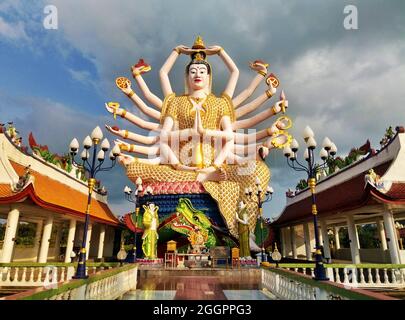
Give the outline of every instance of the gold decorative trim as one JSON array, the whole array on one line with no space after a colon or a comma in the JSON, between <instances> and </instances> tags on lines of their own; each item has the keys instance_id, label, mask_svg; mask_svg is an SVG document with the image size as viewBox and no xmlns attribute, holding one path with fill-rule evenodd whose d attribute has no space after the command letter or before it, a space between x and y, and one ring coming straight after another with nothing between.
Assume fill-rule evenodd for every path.
<instances>
[{"instance_id":1,"label":"gold decorative trim","mask_svg":"<svg viewBox=\"0 0 405 320\"><path fill-rule=\"evenodd\" d=\"M265 92L269 100L273 95L273 94L270 90L266 90Z\"/></svg>"},{"instance_id":2,"label":"gold decorative trim","mask_svg":"<svg viewBox=\"0 0 405 320\"><path fill-rule=\"evenodd\" d=\"M120 116L123 118L125 118L127 111L124 109L122 109L122 112Z\"/></svg>"},{"instance_id":3,"label":"gold decorative trim","mask_svg":"<svg viewBox=\"0 0 405 320\"><path fill-rule=\"evenodd\" d=\"M261 70L258 71L256 72L264 77L266 77L267 73Z\"/></svg>"}]
</instances>

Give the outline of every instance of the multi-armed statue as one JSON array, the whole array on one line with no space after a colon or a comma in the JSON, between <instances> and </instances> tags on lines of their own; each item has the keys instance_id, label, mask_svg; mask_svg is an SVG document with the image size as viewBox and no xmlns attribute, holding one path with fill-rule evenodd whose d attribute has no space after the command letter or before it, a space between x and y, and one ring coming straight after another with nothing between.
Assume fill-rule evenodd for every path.
<instances>
[{"instance_id":1,"label":"multi-armed statue","mask_svg":"<svg viewBox=\"0 0 405 320\"><path fill-rule=\"evenodd\" d=\"M206 47L199 36L191 48L181 45L176 47L165 62L159 73L164 99L161 99L151 92L141 76L152 69L141 59L132 69L132 73L144 97L154 108L149 107L133 90L130 81L123 77L117 79L116 84L143 113L155 121L148 121L122 108L115 102L106 103L106 108L111 113L122 117L139 127L150 131L151 135L147 136L106 125L107 129L114 134L132 143L116 140L122 151L144 156L136 157L122 153L119 159L126 168L128 177L134 181L140 176L144 182L200 182L204 188L218 203L219 209L230 231L234 236L238 237L238 226L235 216L238 202L245 200L245 189L255 184L258 176L262 188L266 189L270 179L270 172L264 160L272 148L282 148L291 141L291 136L285 131L293 125L288 117L282 116L268 128L253 132L245 133L243 129L250 129L281 112L285 112L288 102L283 92L275 104L250 117L246 116L254 111L275 95L279 82L273 74L267 75L268 64L257 60L249 65L257 74L246 89L234 97L234 93L239 75L238 68L223 48L216 46ZM215 96L211 91L213 76L213 70L206 57L216 54L221 58L230 72L228 83L220 96ZM185 92L181 95L174 93L168 75L180 54L188 55L192 58L184 70ZM243 104L254 92L263 79L267 84L267 90L249 103ZM253 232L256 221L257 209L250 203L247 209L250 213L256 212L249 220L249 227Z\"/></svg>"}]
</instances>

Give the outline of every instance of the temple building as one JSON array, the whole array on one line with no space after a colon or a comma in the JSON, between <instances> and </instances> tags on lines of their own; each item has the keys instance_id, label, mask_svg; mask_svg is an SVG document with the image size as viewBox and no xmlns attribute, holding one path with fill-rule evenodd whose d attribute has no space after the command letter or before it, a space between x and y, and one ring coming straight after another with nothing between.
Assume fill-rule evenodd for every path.
<instances>
[{"instance_id":1,"label":"temple building","mask_svg":"<svg viewBox=\"0 0 405 320\"><path fill-rule=\"evenodd\" d=\"M0 262L4 263L25 261L43 263L51 261L71 262L72 250L77 254L82 242L88 190L85 174L77 167L71 164L67 157L63 157L50 153L47 146L38 146L31 134L29 141L32 152L21 144L21 138L17 138L14 128L2 126L0 130L0 218L6 221L4 236L0 253ZM122 225L111 211L107 203L107 196L104 188L99 188L93 192L91 205L90 222L87 240L87 255L90 260L106 260L113 257L119 247L119 239ZM35 225L35 235L33 243L22 245L16 244L18 237L18 228L25 224ZM61 243L67 245L61 249Z\"/></svg>"},{"instance_id":2,"label":"temple building","mask_svg":"<svg viewBox=\"0 0 405 320\"><path fill-rule=\"evenodd\" d=\"M403 225L399 222L405 219L405 135L403 127L397 127L396 132L388 140L383 141L381 149L376 152L370 148L365 155L359 157L351 164L328 176L318 177L316 188L316 202L318 210L317 218L321 245L326 259L334 261L350 261L356 264L365 262L398 264L405 263L405 251L402 246ZM311 194L309 188L294 192L287 192L287 203L281 214L272 225L278 232L283 257L312 260L315 245L313 216L311 212ZM362 248L360 244L362 239L358 226L373 225L376 230L376 241L378 245L373 248ZM342 244L342 235L346 228L349 241L345 248Z\"/></svg>"}]
</instances>

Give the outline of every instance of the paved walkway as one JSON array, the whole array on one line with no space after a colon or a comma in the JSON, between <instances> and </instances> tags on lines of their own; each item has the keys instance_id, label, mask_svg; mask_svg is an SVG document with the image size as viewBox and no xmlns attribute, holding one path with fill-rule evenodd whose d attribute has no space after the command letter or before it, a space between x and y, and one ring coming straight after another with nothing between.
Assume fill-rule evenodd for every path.
<instances>
[{"instance_id":1,"label":"paved walkway","mask_svg":"<svg viewBox=\"0 0 405 320\"><path fill-rule=\"evenodd\" d=\"M269 300L275 298L262 291L257 281L251 281L239 282L227 280L217 276L171 276L173 277L159 278L154 277L152 278L142 279L139 284L139 289L128 293L122 298L125 300Z\"/></svg>"}]
</instances>

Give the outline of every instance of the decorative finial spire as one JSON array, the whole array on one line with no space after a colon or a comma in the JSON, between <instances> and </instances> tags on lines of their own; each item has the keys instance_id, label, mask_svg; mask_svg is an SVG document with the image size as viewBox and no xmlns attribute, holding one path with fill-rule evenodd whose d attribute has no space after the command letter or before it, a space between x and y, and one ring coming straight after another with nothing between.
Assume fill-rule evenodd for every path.
<instances>
[{"instance_id":1,"label":"decorative finial spire","mask_svg":"<svg viewBox=\"0 0 405 320\"><path fill-rule=\"evenodd\" d=\"M192 49L206 49L206 48L203 41L202 37L199 35L198 35L192 47Z\"/></svg>"}]
</instances>

